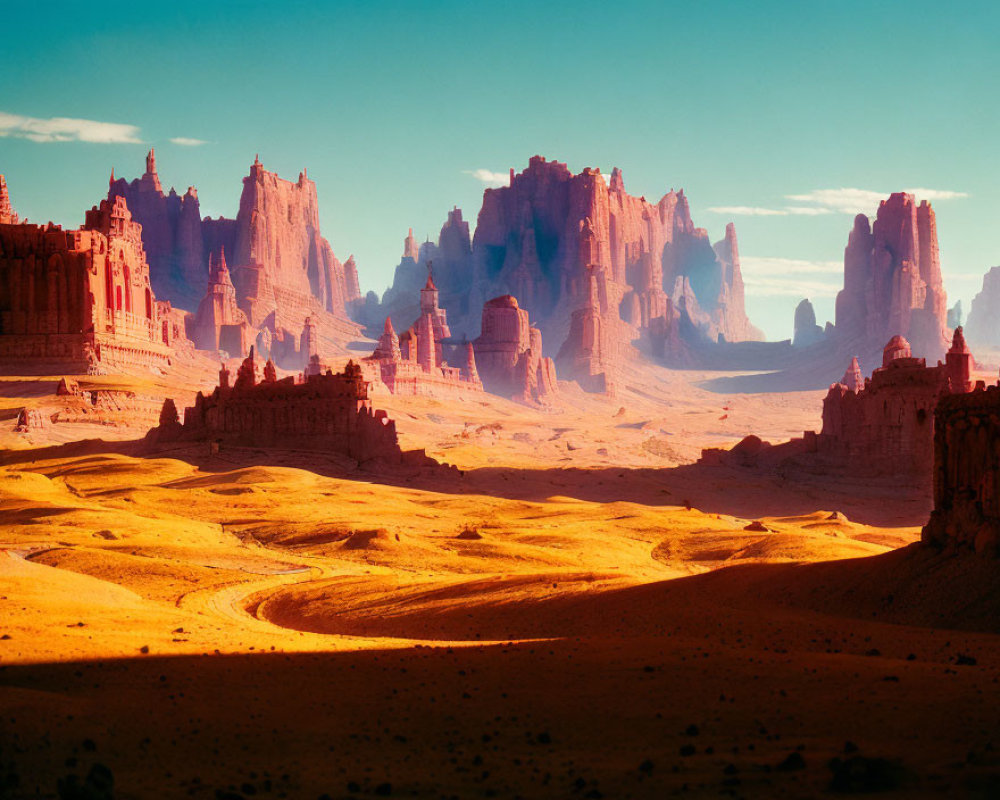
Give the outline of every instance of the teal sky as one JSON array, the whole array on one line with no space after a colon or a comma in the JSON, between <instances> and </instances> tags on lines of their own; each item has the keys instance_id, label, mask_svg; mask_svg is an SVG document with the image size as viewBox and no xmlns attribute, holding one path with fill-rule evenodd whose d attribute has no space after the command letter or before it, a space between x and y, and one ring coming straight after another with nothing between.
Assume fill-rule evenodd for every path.
<instances>
[{"instance_id":1,"label":"teal sky","mask_svg":"<svg viewBox=\"0 0 1000 800\"><path fill-rule=\"evenodd\" d=\"M197 186L204 214L235 216L242 179L257 152L265 166L293 180L304 165L319 187L322 229L340 258L357 255L363 290L386 288L410 225L419 238L435 238L449 208L458 204L473 225L485 184L472 173L519 171L536 152L573 168L620 166L629 192L655 200L672 187L686 189L696 222L721 239L726 221L736 221L752 319L773 338L790 336L793 306L805 295L814 299L821 322L830 317L852 211L875 212L871 193L923 187L935 206L949 302L961 298L966 309L987 268L999 263L997 177L1000 172L1000 113L998 103L1000 9L989 3L864 2L794 3L562 3L378 2L200 3L5 4L0 69L0 166L21 216L78 226L85 209L103 197L110 168L128 179L142 174L145 150L155 145L164 186ZM111 123L134 128L47 122L55 118Z\"/></svg>"}]
</instances>

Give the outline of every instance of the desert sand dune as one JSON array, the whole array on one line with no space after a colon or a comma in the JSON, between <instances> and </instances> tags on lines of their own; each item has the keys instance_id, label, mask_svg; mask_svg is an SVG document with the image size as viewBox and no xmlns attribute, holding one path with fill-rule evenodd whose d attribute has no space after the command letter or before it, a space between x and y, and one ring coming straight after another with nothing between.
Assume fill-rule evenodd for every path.
<instances>
[{"instance_id":1,"label":"desert sand dune","mask_svg":"<svg viewBox=\"0 0 1000 800\"><path fill-rule=\"evenodd\" d=\"M446 407L434 399L388 400L403 441L459 468L374 471L315 453L189 446L155 449L130 430L116 430L117 441L25 441L0 456L0 712L6 721L0 742L29 794L53 795L56 777L106 763L124 796L354 796L664 797L671 794L803 797L826 792L833 775L829 762L862 754L903 797L978 790L994 768L995 708L988 701L1000 670L995 593L988 569L973 561L930 557L913 548L929 499L891 484L786 471L764 472L691 464L703 444L732 444L752 428L778 439L815 425L817 394L718 398L668 374L648 389L659 404L626 388L611 401L569 392L559 408L533 409L498 399Z\"/></svg>"}]
</instances>

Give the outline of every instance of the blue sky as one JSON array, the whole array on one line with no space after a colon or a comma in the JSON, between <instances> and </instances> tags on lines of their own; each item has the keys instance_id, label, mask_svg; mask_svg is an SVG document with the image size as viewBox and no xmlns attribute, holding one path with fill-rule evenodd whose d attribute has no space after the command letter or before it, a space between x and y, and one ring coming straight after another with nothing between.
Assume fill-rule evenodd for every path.
<instances>
[{"instance_id":1,"label":"blue sky","mask_svg":"<svg viewBox=\"0 0 1000 800\"><path fill-rule=\"evenodd\" d=\"M235 215L242 180L256 152L267 167L293 180L304 165L319 187L322 230L342 259L355 253L364 289L382 291L390 280L408 226L420 237L436 236L448 210L457 203L473 225L485 184L474 174L521 170L534 153L567 162L571 169L622 167L627 190L655 200L672 187L686 189L696 222L719 239L728 220L737 222L751 317L773 338L790 336L793 306L805 295L814 299L821 322L830 316L852 212L875 213L874 194L918 187L929 191L936 209L948 300L971 300L987 268L1000 262L997 237L1000 116L997 99L1000 53L994 42L1000 11L992 4L884 3L564 3L372 2L47 4L44 14L24 3L4 6L4 47L0 52L0 146L0 172L6 174L16 209L31 219L75 226L104 193L110 167L129 179L142 173L145 150L155 145L164 186L197 186L205 215ZM54 118L116 124L112 127L54 122Z\"/></svg>"}]
</instances>

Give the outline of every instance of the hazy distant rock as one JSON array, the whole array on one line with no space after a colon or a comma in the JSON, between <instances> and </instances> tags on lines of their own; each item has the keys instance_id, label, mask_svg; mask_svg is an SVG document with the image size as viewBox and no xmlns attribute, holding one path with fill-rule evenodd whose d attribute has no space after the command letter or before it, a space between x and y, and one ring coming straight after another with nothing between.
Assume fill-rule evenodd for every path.
<instances>
[{"instance_id":1,"label":"hazy distant rock","mask_svg":"<svg viewBox=\"0 0 1000 800\"><path fill-rule=\"evenodd\" d=\"M1000 326L996 323L1000 313L1000 266L995 266L984 275L982 288L972 301L967 323L965 327L969 340L978 345L995 347L1000 345Z\"/></svg>"},{"instance_id":2,"label":"hazy distant rock","mask_svg":"<svg viewBox=\"0 0 1000 800\"><path fill-rule=\"evenodd\" d=\"M804 347L814 344L823 339L823 329L817 325L814 308L808 299L803 299L796 308L794 319L794 332L793 345L797 347Z\"/></svg>"}]
</instances>

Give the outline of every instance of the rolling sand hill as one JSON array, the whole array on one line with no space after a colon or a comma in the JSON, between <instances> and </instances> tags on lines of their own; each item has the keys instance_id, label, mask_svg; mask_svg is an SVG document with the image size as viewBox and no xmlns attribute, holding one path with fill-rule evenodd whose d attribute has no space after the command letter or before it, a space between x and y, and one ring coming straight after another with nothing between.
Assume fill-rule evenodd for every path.
<instances>
[{"instance_id":1,"label":"rolling sand hill","mask_svg":"<svg viewBox=\"0 0 1000 800\"><path fill-rule=\"evenodd\" d=\"M459 467L374 475L314 454L186 447L153 452L125 425L108 441L63 442L59 428L23 436L0 459L0 778L10 797L56 797L58 780L112 770L116 797L650 797L683 796L807 797L881 787L901 796L994 796L1000 785L1000 739L996 703L1000 670L1000 603L992 564L928 553L915 546L930 501L899 486L693 465L699 447L733 443L750 431L775 440L818 426L818 392L720 397L697 387L704 375L661 372L645 383L626 383L611 401L566 388L558 407L539 411L494 398L458 403L381 397L407 445Z\"/></svg>"}]
</instances>

